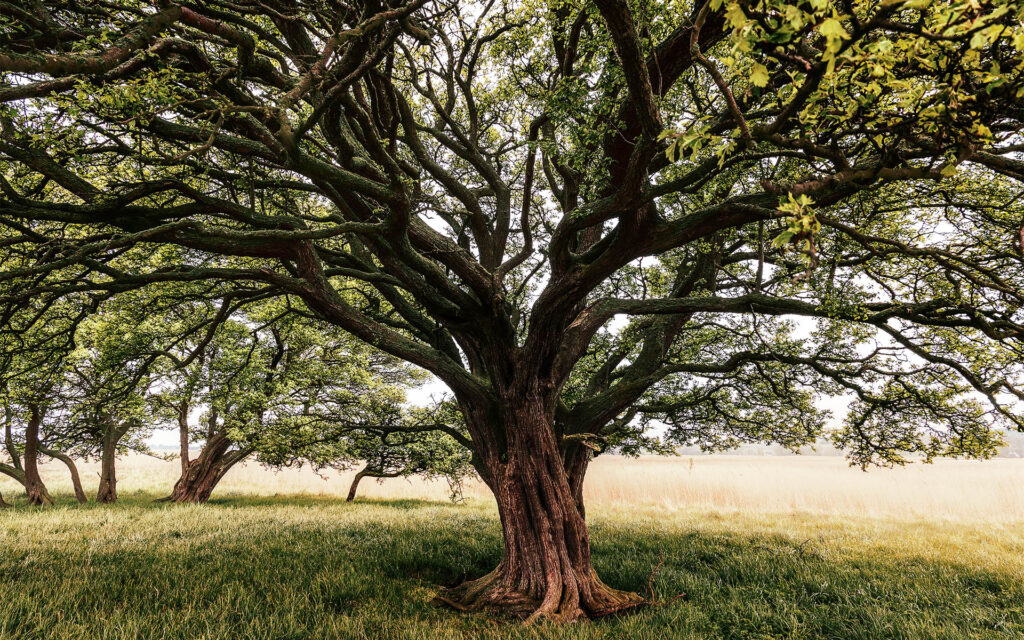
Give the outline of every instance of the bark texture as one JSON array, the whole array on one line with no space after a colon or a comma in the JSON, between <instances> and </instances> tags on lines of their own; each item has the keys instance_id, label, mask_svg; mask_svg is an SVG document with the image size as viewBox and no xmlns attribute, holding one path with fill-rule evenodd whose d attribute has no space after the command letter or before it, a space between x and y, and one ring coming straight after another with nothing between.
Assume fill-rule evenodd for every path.
<instances>
[{"instance_id":1,"label":"bark texture","mask_svg":"<svg viewBox=\"0 0 1024 640\"><path fill-rule=\"evenodd\" d=\"M440 601L460 610L493 609L532 621L542 618L562 622L606 616L638 608L647 603L641 596L609 587L600 580L591 566L589 534L582 509L582 477L570 477L548 413L537 397L525 397L522 402L508 401L505 410L507 441L503 455L483 458L484 478L496 497L503 532L504 555L497 568L483 577L444 591L439 597ZM573 458L575 473L584 473L586 465Z\"/></svg>"},{"instance_id":2,"label":"bark texture","mask_svg":"<svg viewBox=\"0 0 1024 640\"><path fill-rule=\"evenodd\" d=\"M189 462L186 469L176 483L171 495L162 500L178 503L202 503L208 501L214 489L227 472L236 464L248 456L252 451L248 449L229 450L234 443L223 433L216 433L208 439L198 457Z\"/></svg>"}]
</instances>

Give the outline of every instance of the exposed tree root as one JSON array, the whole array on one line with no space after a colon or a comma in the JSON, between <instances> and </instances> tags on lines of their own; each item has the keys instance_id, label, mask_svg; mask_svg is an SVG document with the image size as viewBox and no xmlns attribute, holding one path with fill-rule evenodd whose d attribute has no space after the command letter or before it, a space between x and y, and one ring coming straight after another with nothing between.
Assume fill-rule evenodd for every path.
<instances>
[{"instance_id":1,"label":"exposed tree root","mask_svg":"<svg viewBox=\"0 0 1024 640\"><path fill-rule=\"evenodd\" d=\"M463 583L455 587L443 590L435 599L435 603L463 612L479 611L508 616L523 620L528 624L541 621L567 623L585 619L594 619L634 612L648 605L648 601L638 594L614 589L602 583L593 571L587 579L578 581L571 580L559 585L553 583L543 598L534 597L509 585L510 581L499 568L481 578Z\"/></svg>"},{"instance_id":2,"label":"exposed tree root","mask_svg":"<svg viewBox=\"0 0 1024 640\"><path fill-rule=\"evenodd\" d=\"M664 557L662 554L659 562L654 568L648 578L648 606L666 606L671 604L680 599L688 600L687 594L682 592L665 601L658 601L655 597L653 583L655 577L660 569L664 564Z\"/></svg>"},{"instance_id":3,"label":"exposed tree root","mask_svg":"<svg viewBox=\"0 0 1024 640\"><path fill-rule=\"evenodd\" d=\"M464 582L454 587L444 589L434 599L434 603L462 612L486 612L524 620L527 624L538 621L567 623L583 619L592 619L634 613L644 608L667 606L681 599L685 601L689 598L684 591L662 602L655 597L653 582L664 563L663 556L648 576L648 597L643 597L636 593L618 590L607 586L593 572L584 589L576 589L576 598L572 597L573 589L563 589L562 597L545 597L542 601L521 591L508 587L501 571L501 567L478 579ZM586 591L586 596L579 594Z\"/></svg>"},{"instance_id":4,"label":"exposed tree root","mask_svg":"<svg viewBox=\"0 0 1024 640\"><path fill-rule=\"evenodd\" d=\"M40 483L37 485L29 485L26 489L27 504L34 506L51 506L55 504L52 498L45 487Z\"/></svg>"}]
</instances>

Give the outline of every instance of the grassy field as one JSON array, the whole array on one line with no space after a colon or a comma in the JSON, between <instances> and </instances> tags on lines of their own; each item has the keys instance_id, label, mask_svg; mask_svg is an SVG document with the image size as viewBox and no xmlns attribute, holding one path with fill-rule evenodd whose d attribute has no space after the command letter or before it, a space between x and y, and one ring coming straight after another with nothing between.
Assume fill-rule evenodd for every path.
<instances>
[{"instance_id":1,"label":"grassy field","mask_svg":"<svg viewBox=\"0 0 1024 640\"><path fill-rule=\"evenodd\" d=\"M447 504L444 486L398 480L366 485L362 501L343 503L347 477L319 478L308 471L267 472L256 466L233 470L211 504L199 506L154 505L151 500L167 491L176 465L137 457L123 461L120 505L77 507L63 494L57 507L39 511L20 506L0 514L0 637L4 639L250 638L254 639L421 638L1023 638L1024 629L1024 462L1009 460L981 464L948 462L898 471L863 474L832 458L701 458L606 460L595 465L588 492L596 569L613 586L647 592L651 569L664 562L652 581L655 597L662 600L684 591L688 598L629 617L567 627L523 628L511 622L439 609L430 603L437 586L484 573L499 561L501 547L496 512L477 487L469 487L464 504ZM46 467L54 492L66 490L59 467ZM19 498L12 484L0 483L8 499ZM86 482L96 478L92 468L84 468Z\"/></svg>"}]
</instances>

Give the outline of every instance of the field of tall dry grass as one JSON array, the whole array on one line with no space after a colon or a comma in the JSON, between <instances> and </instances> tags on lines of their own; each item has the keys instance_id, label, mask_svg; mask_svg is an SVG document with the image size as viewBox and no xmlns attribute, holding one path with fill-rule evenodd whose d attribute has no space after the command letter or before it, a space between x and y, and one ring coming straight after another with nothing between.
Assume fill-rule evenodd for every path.
<instances>
[{"instance_id":1,"label":"field of tall dry grass","mask_svg":"<svg viewBox=\"0 0 1024 640\"><path fill-rule=\"evenodd\" d=\"M635 459L612 456L599 457L592 465L585 488L588 504L615 507L642 505L671 510L696 508L716 511L868 517L942 521L1024 523L1024 460L1010 459L975 461L940 460L932 464L913 464L903 468L859 470L838 457L810 456L770 457L723 455L715 456L644 457ZM344 497L355 470L318 474L307 468L276 471L251 463L231 470L218 488L213 497L306 495ZM119 461L120 494L169 492L179 470L178 462L133 454ZM414 479L389 479L379 483L364 479L359 496L379 498L445 500L449 494L447 484ZM44 476L52 491L69 492L66 469L60 463L50 462L44 466ZM87 491L93 492L99 465L85 463L80 467ZM489 500L488 490L478 482L468 482L464 492L465 498ZM7 479L0 481L0 491L15 496L21 489Z\"/></svg>"}]
</instances>

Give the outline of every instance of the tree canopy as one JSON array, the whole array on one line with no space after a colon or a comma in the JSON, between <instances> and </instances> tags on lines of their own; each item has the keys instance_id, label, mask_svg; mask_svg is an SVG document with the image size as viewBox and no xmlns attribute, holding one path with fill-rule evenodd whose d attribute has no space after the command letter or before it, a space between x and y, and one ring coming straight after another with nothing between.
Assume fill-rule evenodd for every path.
<instances>
[{"instance_id":1,"label":"tree canopy","mask_svg":"<svg viewBox=\"0 0 1024 640\"><path fill-rule=\"evenodd\" d=\"M1021 119L1024 30L1017 0L647 0L336 3L277 0L260 2L0 3L5 19L0 47L0 219L3 247L0 302L30 325L38 305L80 306L160 283L203 283L232 306L285 294L301 302L306 312L438 377L453 391L464 421L474 468L497 496L507 553L498 569L443 596L459 608L500 607L535 618L597 616L640 606L642 598L609 588L592 574L582 498L582 483L593 452L657 446L646 427L667 424L666 441L722 447L753 440L799 447L824 433L828 416L814 401L822 395L848 394L852 405L832 437L860 463L903 463L909 454L985 457L995 451L998 426L1024 427L1017 403L1024 398L1024 221Z\"/></svg>"}]
</instances>

